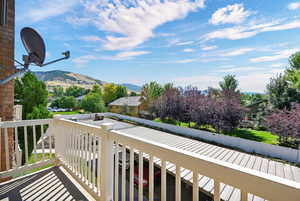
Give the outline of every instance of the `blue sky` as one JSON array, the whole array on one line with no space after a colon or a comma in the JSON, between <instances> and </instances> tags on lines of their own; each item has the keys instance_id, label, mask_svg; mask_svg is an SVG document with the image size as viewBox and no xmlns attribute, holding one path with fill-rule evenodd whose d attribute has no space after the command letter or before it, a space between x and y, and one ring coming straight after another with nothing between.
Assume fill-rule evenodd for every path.
<instances>
[{"instance_id":1,"label":"blue sky","mask_svg":"<svg viewBox=\"0 0 300 201\"><path fill-rule=\"evenodd\" d=\"M16 0L16 58L20 60L25 51L21 43L19 35L21 28L27 26L35 28L44 38L47 48L47 60L58 58L61 52L71 50L71 59L49 66L42 68L33 67L32 70L41 70L45 71L59 69L88 75L101 80L118 83L131 83L141 85L150 81L157 81L161 83L173 82L177 86L193 85L205 90L209 86L216 87L221 79L227 74L234 74L239 81L241 91L264 92L266 85L271 77L283 72L288 63L288 58L291 54L300 50L300 1L274 0L251 0L245 1L223 0L64 0Z\"/></svg>"}]
</instances>

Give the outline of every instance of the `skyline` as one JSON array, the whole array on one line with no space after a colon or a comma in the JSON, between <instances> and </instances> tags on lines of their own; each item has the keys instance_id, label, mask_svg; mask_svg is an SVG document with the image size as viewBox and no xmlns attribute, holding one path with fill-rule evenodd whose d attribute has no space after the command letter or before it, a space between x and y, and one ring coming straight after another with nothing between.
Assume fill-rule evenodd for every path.
<instances>
[{"instance_id":1,"label":"skyline","mask_svg":"<svg viewBox=\"0 0 300 201\"><path fill-rule=\"evenodd\" d=\"M264 92L266 84L270 78L282 72L288 64L288 56L300 50L299 30L300 26L300 1L287 1L279 0L274 3L270 0L263 1L201 0L179 0L167 1L145 0L136 1L132 0L121 1L113 0L108 1L102 0L69 0L62 4L57 0L45 2L41 0L30 0L25 3L20 0L16 0L16 59L20 60L25 51L22 46L20 39L19 32L22 27L29 26L35 28L44 38L47 48L47 61L61 56L60 53L66 50L71 50L71 59L45 68L32 67L33 71L65 70L90 76L104 81L142 85L151 81L157 81L162 84L172 82L177 86L193 85L205 90L209 87L217 87L219 82L227 74L235 74L238 80L242 91L255 92Z\"/></svg>"}]
</instances>

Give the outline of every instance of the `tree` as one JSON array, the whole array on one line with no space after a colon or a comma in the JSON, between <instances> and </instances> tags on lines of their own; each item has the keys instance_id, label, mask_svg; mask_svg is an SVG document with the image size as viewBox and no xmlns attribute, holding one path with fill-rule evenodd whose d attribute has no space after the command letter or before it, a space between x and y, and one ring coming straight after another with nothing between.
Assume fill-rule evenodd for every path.
<instances>
[{"instance_id":1,"label":"tree","mask_svg":"<svg viewBox=\"0 0 300 201\"><path fill-rule=\"evenodd\" d=\"M88 93L83 99L81 103L81 107L86 111L94 113L101 112L105 112L106 110L104 102L100 94L98 93Z\"/></svg>"},{"instance_id":2,"label":"tree","mask_svg":"<svg viewBox=\"0 0 300 201\"><path fill-rule=\"evenodd\" d=\"M21 79L17 79L14 81L15 89L15 99L16 103L23 105L23 119L42 119L49 118L52 116L47 109L48 95L48 91L46 90L46 86L43 82L38 80L34 74L28 71ZM27 128L28 153L30 157L33 149L33 127L29 126ZM22 150L25 150L24 135L24 130L19 126L18 131L19 135L18 136L19 143ZM38 141L41 135L41 126L36 126L36 142ZM23 151L23 163L25 158L25 151ZM47 129L46 125L43 129Z\"/></svg>"},{"instance_id":3,"label":"tree","mask_svg":"<svg viewBox=\"0 0 300 201\"><path fill-rule=\"evenodd\" d=\"M271 109L283 109L285 108L290 109L292 101L293 102L300 102L300 94L296 89L291 87L289 83L285 78L286 77L280 74L279 76L272 78L271 78L270 82L267 86L267 91L268 101L270 105Z\"/></svg>"},{"instance_id":4,"label":"tree","mask_svg":"<svg viewBox=\"0 0 300 201\"><path fill-rule=\"evenodd\" d=\"M158 98L154 101L154 106L156 113L159 118L163 120L167 119L180 120L180 116L181 116L183 112L182 109L182 97L179 90L176 88L169 88Z\"/></svg>"},{"instance_id":5,"label":"tree","mask_svg":"<svg viewBox=\"0 0 300 201\"><path fill-rule=\"evenodd\" d=\"M42 107L46 108L47 107L48 99L48 91L47 91L45 83L43 81L39 81L33 73L29 72L28 72L20 79L16 79L14 83L15 85L15 97L16 103L21 104L23 107L23 119L26 119L27 114L31 113L32 112L34 107L42 108ZM47 115L43 118L47 118L50 116L48 115Z\"/></svg>"},{"instance_id":6,"label":"tree","mask_svg":"<svg viewBox=\"0 0 300 201\"><path fill-rule=\"evenodd\" d=\"M300 91L300 52L298 52L294 54L289 58L289 61L290 67L285 71L287 80L291 82L293 88L298 89L296 90Z\"/></svg>"},{"instance_id":7,"label":"tree","mask_svg":"<svg viewBox=\"0 0 300 201\"><path fill-rule=\"evenodd\" d=\"M138 93L133 91L131 93L130 91L130 96L138 96Z\"/></svg>"},{"instance_id":8,"label":"tree","mask_svg":"<svg viewBox=\"0 0 300 201\"><path fill-rule=\"evenodd\" d=\"M300 52L298 52L290 56L289 61L290 67L294 69L298 69L299 71L300 67Z\"/></svg>"},{"instance_id":9,"label":"tree","mask_svg":"<svg viewBox=\"0 0 300 201\"><path fill-rule=\"evenodd\" d=\"M107 105L113 101L117 99L116 92L116 90L117 86L115 84L111 83L106 83L108 84L104 84L103 89L103 99L105 104Z\"/></svg>"},{"instance_id":10,"label":"tree","mask_svg":"<svg viewBox=\"0 0 300 201\"><path fill-rule=\"evenodd\" d=\"M219 85L222 91L225 92L223 91L228 91L237 92L238 85L238 81L235 79L235 75L227 75L224 77L224 81L219 82Z\"/></svg>"},{"instance_id":11,"label":"tree","mask_svg":"<svg viewBox=\"0 0 300 201\"><path fill-rule=\"evenodd\" d=\"M123 97L127 97L128 96L128 92L126 87L121 85L117 85L116 90L115 94L116 92L116 99Z\"/></svg>"},{"instance_id":12,"label":"tree","mask_svg":"<svg viewBox=\"0 0 300 201\"><path fill-rule=\"evenodd\" d=\"M91 92L93 93L97 93L101 95L102 95L102 91L100 85L96 84L94 85L93 86Z\"/></svg>"},{"instance_id":13,"label":"tree","mask_svg":"<svg viewBox=\"0 0 300 201\"><path fill-rule=\"evenodd\" d=\"M266 118L266 123L269 130L273 133L279 136L279 139L281 143L287 145L291 145L297 148L295 145L295 139L299 139L300 137L300 104L293 103L291 106L291 110L287 110L285 107L283 110L277 110L268 116Z\"/></svg>"},{"instance_id":14,"label":"tree","mask_svg":"<svg viewBox=\"0 0 300 201\"><path fill-rule=\"evenodd\" d=\"M72 96L64 96L59 98L58 98L53 101L50 106L52 107L63 108L70 108L68 109L72 108L72 109L76 107L77 103L76 104L76 99Z\"/></svg>"},{"instance_id":15,"label":"tree","mask_svg":"<svg viewBox=\"0 0 300 201\"><path fill-rule=\"evenodd\" d=\"M65 94L65 96L70 96L77 97L87 94L87 90L81 87L75 86L70 86L72 87L67 88Z\"/></svg>"},{"instance_id":16,"label":"tree","mask_svg":"<svg viewBox=\"0 0 300 201\"><path fill-rule=\"evenodd\" d=\"M63 87L59 86L55 86L53 89L53 93L54 97L60 97L64 95L64 91Z\"/></svg>"},{"instance_id":17,"label":"tree","mask_svg":"<svg viewBox=\"0 0 300 201\"><path fill-rule=\"evenodd\" d=\"M154 100L160 96L163 92L164 91L162 86L158 83L154 81L144 85L142 88L142 90L141 95L143 96L145 101L149 103L150 102Z\"/></svg>"}]
</instances>

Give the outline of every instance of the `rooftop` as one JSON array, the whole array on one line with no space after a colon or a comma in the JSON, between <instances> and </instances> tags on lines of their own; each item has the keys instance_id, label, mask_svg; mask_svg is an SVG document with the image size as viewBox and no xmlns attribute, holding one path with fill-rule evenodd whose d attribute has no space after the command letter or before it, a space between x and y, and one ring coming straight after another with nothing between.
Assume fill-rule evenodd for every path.
<instances>
[{"instance_id":1,"label":"rooftop","mask_svg":"<svg viewBox=\"0 0 300 201\"><path fill-rule=\"evenodd\" d=\"M110 103L109 106L139 106L141 103L141 96L131 96L127 97L123 97L116 100Z\"/></svg>"}]
</instances>

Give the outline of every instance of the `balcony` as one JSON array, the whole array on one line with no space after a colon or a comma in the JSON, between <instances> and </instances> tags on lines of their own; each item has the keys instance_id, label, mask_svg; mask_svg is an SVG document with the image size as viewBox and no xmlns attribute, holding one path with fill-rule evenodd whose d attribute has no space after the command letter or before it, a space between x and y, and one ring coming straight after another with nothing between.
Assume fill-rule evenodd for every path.
<instances>
[{"instance_id":1,"label":"balcony","mask_svg":"<svg viewBox=\"0 0 300 201\"><path fill-rule=\"evenodd\" d=\"M93 121L95 115L63 116L45 120L30 120L14 122L0 122L2 140L6 156L5 164L0 164L10 170L0 172L0 178L14 177L22 172L38 168L50 164L55 165L47 169L5 182L0 184L0 200L89 200L118 201L149 200L204 201L208 200L221 201L256 201L260 200L279 201L300 201L300 168L295 166L251 154L222 147L142 126L134 123L122 122L108 118L98 121ZM33 153L31 157L37 158L38 152L43 155L42 160L30 165L29 144L29 139L33 139ZM24 135L25 147L23 151L25 164L21 165L20 151L18 147L18 135ZM8 144L10 135L14 137L14 150L10 150ZM35 143L38 131L41 131L40 146Z\"/></svg>"}]
</instances>

